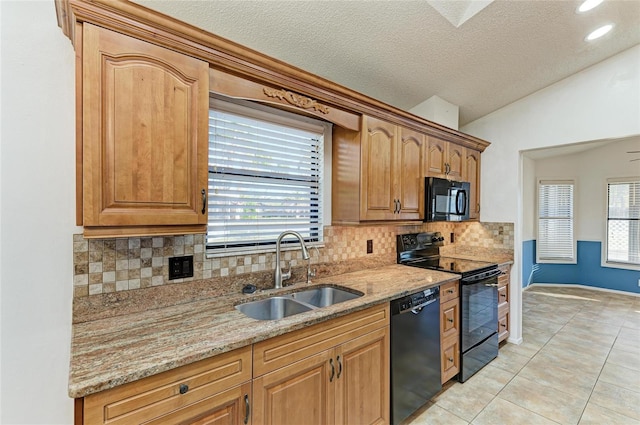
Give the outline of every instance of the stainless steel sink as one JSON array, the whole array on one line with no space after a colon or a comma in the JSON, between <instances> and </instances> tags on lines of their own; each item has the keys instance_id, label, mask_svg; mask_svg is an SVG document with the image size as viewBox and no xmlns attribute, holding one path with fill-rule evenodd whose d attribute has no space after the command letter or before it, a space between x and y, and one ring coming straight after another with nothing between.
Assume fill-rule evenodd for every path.
<instances>
[{"instance_id":1,"label":"stainless steel sink","mask_svg":"<svg viewBox=\"0 0 640 425\"><path fill-rule=\"evenodd\" d=\"M289 297L279 297L279 296L237 305L236 308L247 316L257 320L275 320L312 310L314 308L298 302Z\"/></svg>"},{"instance_id":2,"label":"stainless steel sink","mask_svg":"<svg viewBox=\"0 0 640 425\"><path fill-rule=\"evenodd\" d=\"M294 299L321 308L361 297L364 294L357 292L330 286L325 286L296 292L289 295Z\"/></svg>"},{"instance_id":3,"label":"stainless steel sink","mask_svg":"<svg viewBox=\"0 0 640 425\"><path fill-rule=\"evenodd\" d=\"M287 295L277 296L237 305L235 308L247 316L257 320L275 320L280 319L297 314L358 298L365 295L361 292L330 286L319 286L309 289L301 290Z\"/></svg>"}]
</instances>

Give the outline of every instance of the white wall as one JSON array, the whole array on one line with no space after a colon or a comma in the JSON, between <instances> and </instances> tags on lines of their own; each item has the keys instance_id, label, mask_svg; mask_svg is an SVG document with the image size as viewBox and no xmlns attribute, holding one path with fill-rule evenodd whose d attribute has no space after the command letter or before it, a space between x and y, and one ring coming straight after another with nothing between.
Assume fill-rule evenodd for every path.
<instances>
[{"instance_id":1,"label":"white wall","mask_svg":"<svg viewBox=\"0 0 640 425\"><path fill-rule=\"evenodd\" d=\"M514 298L510 317L511 333L510 340L519 341L521 337L521 266L520 261L523 235L532 231L523 224L525 187L529 187L530 183L524 181L525 175L530 175L527 163L519 153L524 150L589 141L640 135L640 44L555 84L500 109L463 127L462 131L487 140L493 144L483 153L482 163L481 220L489 222L515 222L515 260L512 274L511 293Z\"/></svg>"},{"instance_id":2,"label":"white wall","mask_svg":"<svg viewBox=\"0 0 640 425\"><path fill-rule=\"evenodd\" d=\"M604 146L575 154L535 160L536 177L552 176L562 178L576 177L575 209L576 213L575 228L575 233L577 240L588 241L604 241L606 233L606 179L620 177L640 177L640 161L630 162L632 158L640 158L640 154L633 156L625 152L640 150L640 137L634 137L613 142Z\"/></svg>"},{"instance_id":3,"label":"white wall","mask_svg":"<svg viewBox=\"0 0 640 425\"><path fill-rule=\"evenodd\" d=\"M1 388L0 424L70 424L73 420L73 404L67 393L72 297L72 234L78 230L74 225L74 124L74 53L70 42L57 26L53 0L40 1L0 1L0 39L2 43L1 74L2 93L1 102L1 133L2 148L0 162L0 224L1 344Z\"/></svg>"}]
</instances>

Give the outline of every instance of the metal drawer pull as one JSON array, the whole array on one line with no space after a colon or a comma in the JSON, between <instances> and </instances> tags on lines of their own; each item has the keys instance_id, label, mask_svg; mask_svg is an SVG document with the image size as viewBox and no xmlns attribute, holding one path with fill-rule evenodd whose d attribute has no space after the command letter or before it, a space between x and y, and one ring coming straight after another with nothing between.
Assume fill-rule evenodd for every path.
<instances>
[{"instance_id":1,"label":"metal drawer pull","mask_svg":"<svg viewBox=\"0 0 640 425\"><path fill-rule=\"evenodd\" d=\"M447 292L449 294L453 294L455 291L452 289L448 289Z\"/></svg>"},{"instance_id":2,"label":"metal drawer pull","mask_svg":"<svg viewBox=\"0 0 640 425\"><path fill-rule=\"evenodd\" d=\"M245 402L245 413L244 424L248 424L249 417L250 413L250 406L248 394L245 394L244 398Z\"/></svg>"},{"instance_id":3,"label":"metal drawer pull","mask_svg":"<svg viewBox=\"0 0 640 425\"><path fill-rule=\"evenodd\" d=\"M188 392L189 388L188 385L184 384L180 384L179 388L179 392L180 394L184 394Z\"/></svg>"},{"instance_id":4,"label":"metal drawer pull","mask_svg":"<svg viewBox=\"0 0 640 425\"><path fill-rule=\"evenodd\" d=\"M338 362L339 368L337 376L338 380L340 378L342 371L342 364L340 358L340 356L337 356L337 360Z\"/></svg>"},{"instance_id":5,"label":"metal drawer pull","mask_svg":"<svg viewBox=\"0 0 640 425\"><path fill-rule=\"evenodd\" d=\"M205 189L203 189L201 190L202 200L202 214L204 215L206 211L206 202L207 198Z\"/></svg>"},{"instance_id":6,"label":"metal drawer pull","mask_svg":"<svg viewBox=\"0 0 640 425\"><path fill-rule=\"evenodd\" d=\"M332 357L329 361L331 368L330 382L332 382L333 379L335 375L335 368L333 362L333 361Z\"/></svg>"}]
</instances>

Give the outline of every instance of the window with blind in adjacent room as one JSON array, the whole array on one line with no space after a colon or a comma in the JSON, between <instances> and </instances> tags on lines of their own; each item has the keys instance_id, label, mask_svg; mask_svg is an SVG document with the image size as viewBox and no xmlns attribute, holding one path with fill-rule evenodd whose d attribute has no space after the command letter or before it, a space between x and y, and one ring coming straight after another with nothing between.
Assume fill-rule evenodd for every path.
<instances>
[{"instance_id":1,"label":"window with blind in adjacent room","mask_svg":"<svg viewBox=\"0 0 640 425\"><path fill-rule=\"evenodd\" d=\"M279 234L285 230L293 230L299 232L307 242L322 242L323 224L324 139L331 126L322 122L262 107L253 108L212 98L209 116L209 186L207 248L209 253L258 251L272 249Z\"/></svg>"},{"instance_id":2,"label":"window with blind in adjacent room","mask_svg":"<svg viewBox=\"0 0 640 425\"><path fill-rule=\"evenodd\" d=\"M539 180L538 185L538 233L536 245L538 263L576 263L576 243L574 237L574 196L575 182L571 180Z\"/></svg>"},{"instance_id":3,"label":"window with blind in adjacent room","mask_svg":"<svg viewBox=\"0 0 640 425\"><path fill-rule=\"evenodd\" d=\"M636 268L640 265L640 177L623 179L608 179L607 184L607 221L606 225L607 233L605 249L605 265Z\"/></svg>"}]
</instances>

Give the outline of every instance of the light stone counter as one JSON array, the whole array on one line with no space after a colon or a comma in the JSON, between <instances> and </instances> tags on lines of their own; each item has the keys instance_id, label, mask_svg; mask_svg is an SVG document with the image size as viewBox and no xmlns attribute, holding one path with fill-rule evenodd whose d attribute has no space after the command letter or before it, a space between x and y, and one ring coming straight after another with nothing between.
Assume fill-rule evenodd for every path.
<instances>
[{"instance_id":1,"label":"light stone counter","mask_svg":"<svg viewBox=\"0 0 640 425\"><path fill-rule=\"evenodd\" d=\"M228 295L129 314L73 324L69 384L69 395L73 398L81 397L162 372L295 330L370 307L430 287L459 279L458 275L437 271L397 265L390 265L318 279L312 284L335 284L363 292L365 295L357 299L272 321L260 321L249 318L234 308L237 304L309 287L305 283L288 286L281 290L266 290L250 295Z\"/></svg>"}]
</instances>

